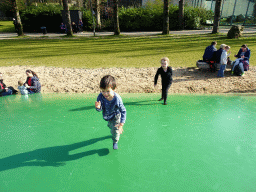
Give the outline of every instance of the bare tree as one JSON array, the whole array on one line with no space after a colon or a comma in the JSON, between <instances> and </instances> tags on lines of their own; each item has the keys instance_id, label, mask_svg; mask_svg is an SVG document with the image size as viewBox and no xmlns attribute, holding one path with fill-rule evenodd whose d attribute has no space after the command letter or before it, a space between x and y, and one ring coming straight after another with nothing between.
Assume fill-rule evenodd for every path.
<instances>
[{"instance_id":1,"label":"bare tree","mask_svg":"<svg viewBox=\"0 0 256 192\"><path fill-rule=\"evenodd\" d=\"M18 35L18 36L22 36L24 35L23 31L23 27L20 16L19 11L18 4L17 0L13 0L13 4L15 12L15 18L16 20L14 22L16 31Z\"/></svg>"},{"instance_id":2,"label":"bare tree","mask_svg":"<svg viewBox=\"0 0 256 192\"><path fill-rule=\"evenodd\" d=\"M180 0L179 3L179 26L180 30L183 30L184 28L184 0Z\"/></svg>"},{"instance_id":3,"label":"bare tree","mask_svg":"<svg viewBox=\"0 0 256 192\"><path fill-rule=\"evenodd\" d=\"M163 30L162 34L169 34L169 0L164 0L163 16Z\"/></svg>"},{"instance_id":4,"label":"bare tree","mask_svg":"<svg viewBox=\"0 0 256 192\"><path fill-rule=\"evenodd\" d=\"M220 15L221 10L221 6L222 0L216 0L215 8L215 12L214 19L213 29L212 33L215 34L213 33L218 33L219 31Z\"/></svg>"},{"instance_id":5,"label":"bare tree","mask_svg":"<svg viewBox=\"0 0 256 192\"><path fill-rule=\"evenodd\" d=\"M120 35L119 21L118 14L118 0L113 0L113 10L114 14L113 12L114 18L114 34L116 35Z\"/></svg>"},{"instance_id":6,"label":"bare tree","mask_svg":"<svg viewBox=\"0 0 256 192\"><path fill-rule=\"evenodd\" d=\"M71 24L71 20L68 4L68 0L62 0L63 2L64 14L66 22L67 31L67 35L69 36L73 36L72 26Z\"/></svg>"}]
</instances>

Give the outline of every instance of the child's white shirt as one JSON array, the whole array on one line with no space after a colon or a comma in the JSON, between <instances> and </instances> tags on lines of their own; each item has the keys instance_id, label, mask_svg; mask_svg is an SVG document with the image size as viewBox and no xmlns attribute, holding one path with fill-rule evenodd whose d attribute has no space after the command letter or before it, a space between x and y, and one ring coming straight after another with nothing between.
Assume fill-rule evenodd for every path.
<instances>
[{"instance_id":1,"label":"child's white shirt","mask_svg":"<svg viewBox=\"0 0 256 192\"><path fill-rule=\"evenodd\" d=\"M227 64L227 57L231 55L230 54L226 54L228 53L224 50L221 55L221 58L220 63L223 64Z\"/></svg>"}]
</instances>

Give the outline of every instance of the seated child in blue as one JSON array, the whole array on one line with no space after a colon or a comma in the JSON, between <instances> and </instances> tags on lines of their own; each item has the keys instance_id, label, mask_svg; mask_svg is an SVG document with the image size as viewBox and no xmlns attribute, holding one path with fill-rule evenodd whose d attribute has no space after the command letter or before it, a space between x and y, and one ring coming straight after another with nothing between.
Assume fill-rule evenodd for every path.
<instances>
[{"instance_id":1,"label":"seated child in blue","mask_svg":"<svg viewBox=\"0 0 256 192\"><path fill-rule=\"evenodd\" d=\"M26 87L23 85L22 81L18 81L18 88L22 96L23 95L28 95L28 91Z\"/></svg>"},{"instance_id":2,"label":"seated child in blue","mask_svg":"<svg viewBox=\"0 0 256 192\"><path fill-rule=\"evenodd\" d=\"M98 112L103 111L103 119L107 121L108 121L108 126L111 130L112 137L113 141L113 149L118 149L118 145L117 144L122 133L123 131L123 126L126 120L126 108L125 108L123 103L121 97L115 92L114 91L116 87L116 83L114 77L107 75L102 78L100 84L101 93L98 95L97 100L95 103L95 107Z\"/></svg>"}]
</instances>

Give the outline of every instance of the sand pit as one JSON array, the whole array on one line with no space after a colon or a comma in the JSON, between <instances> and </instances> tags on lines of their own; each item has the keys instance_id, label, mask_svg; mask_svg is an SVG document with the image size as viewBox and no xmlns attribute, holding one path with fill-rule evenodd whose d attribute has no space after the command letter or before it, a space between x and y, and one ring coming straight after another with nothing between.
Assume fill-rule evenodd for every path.
<instances>
[{"instance_id":1,"label":"sand pit","mask_svg":"<svg viewBox=\"0 0 256 192\"><path fill-rule=\"evenodd\" d=\"M55 92L60 93L97 93L100 91L99 86L100 79L105 75L109 74L114 76L117 81L117 92L122 93L146 93L161 92L161 77L159 77L157 88L154 90L153 82L157 67L145 68L100 68L96 69L74 68L39 67L25 66L11 66L9 67L0 67L0 70L3 74L4 83L8 86L12 86L16 89L18 80L25 82L26 78L25 70L30 69L34 71L38 74L42 87L42 93L51 93ZM168 93L186 94L189 93L208 94L231 93L256 93L256 81L255 77L256 71L256 67L251 66L249 71L245 72L245 77L231 76L230 70L225 71L225 78L217 78L217 73L212 73L208 71L201 71L196 68L173 68L173 83Z\"/></svg>"}]
</instances>

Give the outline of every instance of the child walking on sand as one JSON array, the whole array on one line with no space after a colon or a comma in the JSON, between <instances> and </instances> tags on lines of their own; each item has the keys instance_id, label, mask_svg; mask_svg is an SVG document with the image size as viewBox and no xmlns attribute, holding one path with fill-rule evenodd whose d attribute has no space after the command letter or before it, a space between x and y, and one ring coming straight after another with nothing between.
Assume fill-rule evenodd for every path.
<instances>
[{"instance_id":1,"label":"child walking on sand","mask_svg":"<svg viewBox=\"0 0 256 192\"><path fill-rule=\"evenodd\" d=\"M217 75L219 77L224 77L224 71L225 71L228 60L228 56L230 56L231 52L228 50L230 50L230 46L227 46L227 44L224 48L224 50L221 55L220 63L221 65ZM229 51L229 54L226 53Z\"/></svg>"},{"instance_id":2,"label":"child walking on sand","mask_svg":"<svg viewBox=\"0 0 256 192\"><path fill-rule=\"evenodd\" d=\"M125 108L123 103L121 97L115 92L116 84L115 78L109 75L106 75L101 79L100 84L101 93L98 95L97 100L95 103L95 107L98 112L103 111L103 119L107 121L108 121L108 126L111 130L112 137L113 141L113 149L118 149L118 142L120 137L120 133L121 135L123 131L123 126L125 122L126 118L126 108Z\"/></svg>"},{"instance_id":3,"label":"child walking on sand","mask_svg":"<svg viewBox=\"0 0 256 192\"><path fill-rule=\"evenodd\" d=\"M18 88L22 96L23 95L28 95L28 91L26 87L25 87L21 81L18 81L18 86L19 84Z\"/></svg>"},{"instance_id":4,"label":"child walking on sand","mask_svg":"<svg viewBox=\"0 0 256 192\"><path fill-rule=\"evenodd\" d=\"M154 83L154 87L156 87L159 74L161 75L162 83L162 97L158 100L160 101L164 100L164 105L167 105L167 99L168 91L172 83L172 69L169 65L169 59L166 57L165 57L161 59L161 65L160 69L159 67L155 76Z\"/></svg>"}]
</instances>

